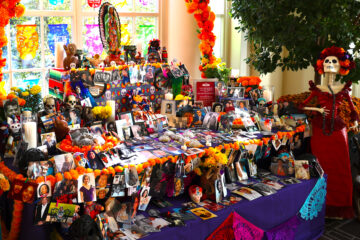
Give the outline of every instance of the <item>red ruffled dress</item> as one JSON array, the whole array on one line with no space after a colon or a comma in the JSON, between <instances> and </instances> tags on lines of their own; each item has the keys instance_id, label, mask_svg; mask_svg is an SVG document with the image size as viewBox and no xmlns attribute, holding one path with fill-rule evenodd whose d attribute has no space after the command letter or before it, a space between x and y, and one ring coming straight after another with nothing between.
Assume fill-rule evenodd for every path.
<instances>
[{"instance_id":1,"label":"red ruffled dress","mask_svg":"<svg viewBox=\"0 0 360 240\"><path fill-rule=\"evenodd\" d=\"M317 97L319 103L321 107L325 108L330 111L325 117L325 122L322 115L318 114L312 121L312 126L313 134L311 140L311 146L312 152L318 159L324 171L328 175L327 184L326 211L326 217L331 217L352 218L354 215L352 204L352 193L353 189L350 160L349 156L348 137L345 124L338 114L340 104L345 98L348 102L350 107L352 121L358 120L358 116L355 110L349 93L350 91L351 82L348 82L341 91L335 94L335 105L333 95L327 92L324 92L317 88L313 81L309 81L311 95L302 103L303 108L312 98ZM333 129L331 125L334 112L334 116Z\"/></svg>"}]
</instances>

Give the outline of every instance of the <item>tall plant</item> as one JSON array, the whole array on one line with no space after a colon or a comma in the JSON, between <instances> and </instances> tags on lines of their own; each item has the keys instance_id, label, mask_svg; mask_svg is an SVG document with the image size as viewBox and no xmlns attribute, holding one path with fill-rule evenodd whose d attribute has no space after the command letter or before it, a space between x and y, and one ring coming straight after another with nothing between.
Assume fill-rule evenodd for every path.
<instances>
[{"instance_id":1,"label":"tall plant","mask_svg":"<svg viewBox=\"0 0 360 240\"><path fill-rule=\"evenodd\" d=\"M354 52L358 52L360 47L360 2L355 0L303 0L299 1L279 0L232 0L231 16L239 21L240 25L237 29L245 32L247 38L251 43L253 51L247 59L247 62L254 66L255 69L261 73L269 73L274 71L276 67L280 67L284 70L291 70L295 71L316 65L316 61L320 53L324 48L335 45L347 49L352 45ZM360 77L360 59L355 59L357 70L352 71L349 75L343 77L343 80L350 80L354 82L358 81ZM315 78L319 83L320 77L316 73ZM285 54L281 54L285 48Z\"/></svg>"}]
</instances>

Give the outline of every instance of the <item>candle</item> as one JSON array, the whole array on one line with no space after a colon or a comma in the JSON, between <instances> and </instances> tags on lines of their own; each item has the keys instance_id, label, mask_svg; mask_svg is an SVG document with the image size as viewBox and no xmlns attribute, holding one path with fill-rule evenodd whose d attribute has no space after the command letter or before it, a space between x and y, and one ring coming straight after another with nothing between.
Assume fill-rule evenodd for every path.
<instances>
[{"instance_id":1,"label":"candle","mask_svg":"<svg viewBox=\"0 0 360 240\"><path fill-rule=\"evenodd\" d=\"M55 48L55 68L63 68L64 52L63 43L59 42L60 43L56 43Z\"/></svg>"},{"instance_id":2,"label":"candle","mask_svg":"<svg viewBox=\"0 0 360 240\"><path fill-rule=\"evenodd\" d=\"M115 121L115 112L116 108L115 104L115 100L108 100L107 102L106 100L106 105L111 107L112 111L111 109L111 115L108 119L108 122L112 122Z\"/></svg>"},{"instance_id":3,"label":"candle","mask_svg":"<svg viewBox=\"0 0 360 240\"><path fill-rule=\"evenodd\" d=\"M268 88L270 89L265 89L263 92L263 96L267 102L272 101L273 99L273 93L272 88Z\"/></svg>"},{"instance_id":4,"label":"candle","mask_svg":"<svg viewBox=\"0 0 360 240\"><path fill-rule=\"evenodd\" d=\"M25 122L24 124L23 122L24 135L24 139L29 145L28 144L28 149L31 148L36 148L37 146L37 123L35 122Z\"/></svg>"},{"instance_id":5,"label":"candle","mask_svg":"<svg viewBox=\"0 0 360 240\"><path fill-rule=\"evenodd\" d=\"M170 91L169 93L166 93L165 96L165 100L173 100L173 95Z\"/></svg>"}]
</instances>

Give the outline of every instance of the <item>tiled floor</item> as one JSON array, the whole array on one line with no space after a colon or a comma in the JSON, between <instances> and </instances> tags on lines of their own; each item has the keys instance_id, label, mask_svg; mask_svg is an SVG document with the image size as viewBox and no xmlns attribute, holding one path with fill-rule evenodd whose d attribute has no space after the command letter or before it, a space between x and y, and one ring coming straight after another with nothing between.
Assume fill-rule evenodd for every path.
<instances>
[{"instance_id":1,"label":"tiled floor","mask_svg":"<svg viewBox=\"0 0 360 240\"><path fill-rule=\"evenodd\" d=\"M325 231L322 237L319 238L319 240L360 240L360 223L359 221L355 219L347 220L334 220L326 219Z\"/></svg>"}]
</instances>

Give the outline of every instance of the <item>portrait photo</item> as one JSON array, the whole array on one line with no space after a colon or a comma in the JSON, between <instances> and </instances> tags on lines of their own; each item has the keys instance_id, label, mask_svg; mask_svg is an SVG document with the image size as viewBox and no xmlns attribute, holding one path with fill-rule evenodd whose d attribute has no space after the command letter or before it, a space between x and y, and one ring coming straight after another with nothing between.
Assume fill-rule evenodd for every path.
<instances>
[{"instance_id":1,"label":"portrait photo","mask_svg":"<svg viewBox=\"0 0 360 240\"><path fill-rule=\"evenodd\" d=\"M52 196L51 187L51 182L49 181L45 181L47 182L42 182L38 184L37 192L37 196L38 198L43 197L48 197Z\"/></svg>"},{"instance_id":2,"label":"portrait photo","mask_svg":"<svg viewBox=\"0 0 360 240\"><path fill-rule=\"evenodd\" d=\"M204 118L202 126L208 129L214 130L216 131L218 127L218 120L220 113L218 112L208 112L207 114L206 112L205 118Z\"/></svg>"},{"instance_id":3,"label":"portrait photo","mask_svg":"<svg viewBox=\"0 0 360 240\"><path fill-rule=\"evenodd\" d=\"M136 124L134 125L132 125L131 128L132 133L135 138L138 138L142 136L142 130L140 125Z\"/></svg>"},{"instance_id":4,"label":"portrait photo","mask_svg":"<svg viewBox=\"0 0 360 240\"><path fill-rule=\"evenodd\" d=\"M194 103L193 107L196 108L200 108L198 109L204 108L204 106L203 101L194 101Z\"/></svg>"},{"instance_id":5,"label":"portrait photo","mask_svg":"<svg viewBox=\"0 0 360 240\"><path fill-rule=\"evenodd\" d=\"M149 197L150 187L146 186L144 187L143 187L140 193L140 202L138 210L143 211L145 211L150 201L151 197L150 195Z\"/></svg>"},{"instance_id":6,"label":"portrait photo","mask_svg":"<svg viewBox=\"0 0 360 240\"><path fill-rule=\"evenodd\" d=\"M126 189L125 180L125 175L122 173L116 173L113 179L112 189L111 193L111 197L121 197L125 196L125 187Z\"/></svg>"},{"instance_id":7,"label":"portrait photo","mask_svg":"<svg viewBox=\"0 0 360 240\"><path fill-rule=\"evenodd\" d=\"M133 113L131 112L123 112L118 114L119 120L125 120L125 126L131 127L130 126L134 125L135 121L134 120Z\"/></svg>"},{"instance_id":8,"label":"portrait photo","mask_svg":"<svg viewBox=\"0 0 360 240\"><path fill-rule=\"evenodd\" d=\"M116 127L116 123L112 121L107 123L106 124L106 131L109 132L115 132L116 134L117 130Z\"/></svg>"},{"instance_id":9,"label":"portrait photo","mask_svg":"<svg viewBox=\"0 0 360 240\"><path fill-rule=\"evenodd\" d=\"M223 112L223 104L219 102L214 102L212 106L212 112L216 112L218 113Z\"/></svg>"},{"instance_id":10,"label":"portrait photo","mask_svg":"<svg viewBox=\"0 0 360 240\"><path fill-rule=\"evenodd\" d=\"M54 156L56 169L57 172L61 172L62 173L70 171L70 170L75 168L75 165L73 157L71 153L67 153L67 154L58 155Z\"/></svg>"},{"instance_id":11,"label":"portrait photo","mask_svg":"<svg viewBox=\"0 0 360 240\"><path fill-rule=\"evenodd\" d=\"M218 216L214 214L202 207L200 207L198 208L190 209L191 212L202 219L203 220L207 220Z\"/></svg>"},{"instance_id":12,"label":"portrait photo","mask_svg":"<svg viewBox=\"0 0 360 240\"><path fill-rule=\"evenodd\" d=\"M51 132L49 133L41 134L41 141L42 145L45 145L47 149L48 155L52 155L56 154L56 146L57 142L56 141L56 137L55 132Z\"/></svg>"},{"instance_id":13,"label":"portrait photo","mask_svg":"<svg viewBox=\"0 0 360 240\"><path fill-rule=\"evenodd\" d=\"M94 125L90 127L91 133L97 136L101 136L104 132L104 130L101 124L97 124L99 125Z\"/></svg>"},{"instance_id":14,"label":"portrait photo","mask_svg":"<svg viewBox=\"0 0 360 240\"><path fill-rule=\"evenodd\" d=\"M20 115L20 110L17 98L15 98L11 99L3 100L3 107L6 119L9 118L13 118L11 117Z\"/></svg>"},{"instance_id":15,"label":"portrait photo","mask_svg":"<svg viewBox=\"0 0 360 240\"><path fill-rule=\"evenodd\" d=\"M35 208L34 219L34 224L37 225L42 225L45 223L46 219L49 209L51 198L49 197L42 197L38 202Z\"/></svg>"},{"instance_id":16,"label":"portrait photo","mask_svg":"<svg viewBox=\"0 0 360 240\"><path fill-rule=\"evenodd\" d=\"M193 112L193 125L198 125L196 126L203 125L203 121L205 117L205 113L204 109L194 109Z\"/></svg>"},{"instance_id":17,"label":"portrait photo","mask_svg":"<svg viewBox=\"0 0 360 240\"><path fill-rule=\"evenodd\" d=\"M94 173L85 173L84 175L80 175L78 179L78 201L79 203L96 201L95 181Z\"/></svg>"},{"instance_id":18,"label":"portrait photo","mask_svg":"<svg viewBox=\"0 0 360 240\"><path fill-rule=\"evenodd\" d=\"M176 113L176 102L173 100L162 100L161 105L161 114L164 115L175 115Z\"/></svg>"},{"instance_id":19,"label":"portrait photo","mask_svg":"<svg viewBox=\"0 0 360 240\"><path fill-rule=\"evenodd\" d=\"M246 187L241 187L240 189L236 190L233 191L233 193L237 194L245 198L250 201L258 198L262 196L261 194L254 190L250 188Z\"/></svg>"},{"instance_id":20,"label":"portrait photo","mask_svg":"<svg viewBox=\"0 0 360 240\"><path fill-rule=\"evenodd\" d=\"M150 83L152 83L154 80L154 73L155 71L153 66L150 65L146 67L145 82Z\"/></svg>"},{"instance_id":21,"label":"portrait photo","mask_svg":"<svg viewBox=\"0 0 360 240\"><path fill-rule=\"evenodd\" d=\"M184 192L184 185L183 181L182 176L180 177L175 177L174 182L175 186L174 187L174 192L173 196L178 196Z\"/></svg>"}]
</instances>

